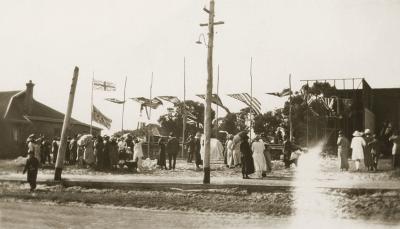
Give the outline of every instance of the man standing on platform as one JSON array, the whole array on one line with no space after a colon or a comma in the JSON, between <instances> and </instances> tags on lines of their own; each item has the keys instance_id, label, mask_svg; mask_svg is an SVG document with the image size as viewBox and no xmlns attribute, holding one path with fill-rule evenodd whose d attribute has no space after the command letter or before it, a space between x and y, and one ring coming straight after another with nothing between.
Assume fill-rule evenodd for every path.
<instances>
[{"instance_id":1,"label":"man standing on platform","mask_svg":"<svg viewBox=\"0 0 400 229\"><path fill-rule=\"evenodd\" d=\"M169 162L169 167L170 171L171 169L175 170L176 162L176 158L179 151L179 142L177 138L172 135L174 134L170 133L169 139L166 146Z\"/></svg>"}]
</instances>

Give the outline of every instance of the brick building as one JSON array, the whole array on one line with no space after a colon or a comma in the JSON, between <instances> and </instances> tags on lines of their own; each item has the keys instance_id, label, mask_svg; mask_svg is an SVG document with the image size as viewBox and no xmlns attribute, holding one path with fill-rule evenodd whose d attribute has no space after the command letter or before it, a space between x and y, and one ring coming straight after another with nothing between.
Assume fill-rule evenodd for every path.
<instances>
[{"instance_id":1,"label":"brick building","mask_svg":"<svg viewBox=\"0 0 400 229\"><path fill-rule=\"evenodd\" d=\"M26 84L26 89L21 91L12 91L0 92L0 157L14 157L22 155L26 152L26 145L25 143L28 136L33 133L37 135L43 135L51 139L56 136L60 137L64 118L64 114L49 107L37 101L33 97L33 93L34 85L31 81ZM73 136L79 133L89 133L91 129L89 125L76 120L72 118L70 127L68 129L68 135ZM93 134L100 134L101 129L93 126Z\"/></svg>"}]
</instances>

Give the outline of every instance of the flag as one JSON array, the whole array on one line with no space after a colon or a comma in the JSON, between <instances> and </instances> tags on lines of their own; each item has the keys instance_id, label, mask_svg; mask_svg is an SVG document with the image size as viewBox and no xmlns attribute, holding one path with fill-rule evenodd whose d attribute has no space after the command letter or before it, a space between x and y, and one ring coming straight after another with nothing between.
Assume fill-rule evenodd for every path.
<instances>
[{"instance_id":1,"label":"flag","mask_svg":"<svg viewBox=\"0 0 400 229\"><path fill-rule=\"evenodd\" d=\"M160 96L156 97L159 98L159 99L167 101L174 104L175 105L179 104L181 102L178 97L174 96Z\"/></svg>"},{"instance_id":2,"label":"flag","mask_svg":"<svg viewBox=\"0 0 400 229\"><path fill-rule=\"evenodd\" d=\"M121 104L125 103L125 101L119 100L115 98L107 98L104 100L114 103Z\"/></svg>"},{"instance_id":3,"label":"flag","mask_svg":"<svg viewBox=\"0 0 400 229\"><path fill-rule=\"evenodd\" d=\"M288 88L284 89L283 88L282 92L278 92L266 93L267 94L275 96L282 97L289 96L291 93L290 89Z\"/></svg>"},{"instance_id":4,"label":"flag","mask_svg":"<svg viewBox=\"0 0 400 229\"><path fill-rule=\"evenodd\" d=\"M116 91L116 87L114 83L106 81L94 80L93 81L93 85L94 89L106 91Z\"/></svg>"},{"instance_id":5,"label":"flag","mask_svg":"<svg viewBox=\"0 0 400 229\"><path fill-rule=\"evenodd\" d=\"M161 100L157 98L150 99L143 97L136 97L131 99L141 104L141 109L143 109L145 107L149 107L153 109L157 109L159 106L163 104Z\"/></svg>"},{"instance_id":6,"label":"flag","mask_svg":"<svg viewBox=\"0 0 400 229\"><path fill-rule=\"evenodd\" d=\"M224 107L224 106L220 98L217 94L212 94L211 102L219 106ZM205 100L205 95L203 94L199 94L201 95L196 95L199 97Z\"/></svg>"},{"instance_id":7,"label":"flag","mask_svg":"<svg viewBox=\"0 0 400 229\"><path fill-rule=\"evenodd\" d=\"M229 96L240 101L244 103L248 106L257 114L261 114L261 104L259 100L254 97L253 98L247 93L242 93L238 94L231 94L227 95Z\"/></svg>"},{"instance_id":8,"label":"flag","mask_svg":"<svg viewBox=\"0 0 400 229\"><path fill-rule=\"evenodd\" d=\"M92 120L104 126L109 129L111 128L111 126L112 120L107 117L99 111L100 110L93 105L92 106Z\"/></svg>"}]
</instances>

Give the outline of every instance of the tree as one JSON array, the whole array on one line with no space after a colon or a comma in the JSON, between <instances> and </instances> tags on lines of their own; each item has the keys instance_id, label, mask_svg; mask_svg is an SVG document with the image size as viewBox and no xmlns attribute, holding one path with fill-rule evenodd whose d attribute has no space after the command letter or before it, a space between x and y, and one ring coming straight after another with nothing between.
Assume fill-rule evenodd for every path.
<instances>
[{"instance_id":1,"label":"tree","mask_svg":"<svg viewBox=\"0 0 400 229\"><path fill-rule=\"evenodd\" d=\"M202 131L204 123L204 105L205 104L190 100L185 101L185 103L181 102L175 105L172 110L168 113L160 116L158 120L159 124L168 131L173 133L176 136L181 136L183 129L183 113L185 110L188 115L187 118L186 133L194 133L198 131ZM212 109L212 117L214 120L215 113Z\"/></svg>"}]
</instances>

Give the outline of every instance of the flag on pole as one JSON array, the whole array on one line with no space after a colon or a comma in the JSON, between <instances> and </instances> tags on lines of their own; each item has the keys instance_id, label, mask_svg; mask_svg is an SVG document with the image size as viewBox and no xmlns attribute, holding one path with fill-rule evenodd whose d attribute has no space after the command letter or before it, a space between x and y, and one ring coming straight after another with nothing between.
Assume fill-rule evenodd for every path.
<instances>
[{"instance_id":1,"label":"flag on pole","mask_svg":"<svg viewBox=\"0 0 400 229\"><path fill-rule=\"evenodd\" d=\"M106 91L116 91L116 87L114 83L106 81L94 80L93 81L93 85L94 89Z\"/></svg>"},{"instance_id":2,"label":"flag on pole","mask_svg":"<svg viewBox=\"0 0 400 229\"><path fill-rule=\"evenodd\" d=\"M211 102L219 106L224 107L224 106L220 98L217 94L212 94ZM199 94L201 95L196 95L199 97L205 100L205 95L203 94Z\"/></svg>"},{"instance_id":3,"label":"flag on pole","mask_svg":"<svg viewBox=\"0 0 400 229\"><path fill-rule=\"evenodd\" d=\"M157 98L150 99L143 97L136 97L131 99L141 104L141 109L143 109L145 107L149 107L153 109L157 109L159 106L163 104L161 100Z\"/></svg>"},{"instance_id":4,"label":"flag on pole","mask_svg":"<svg viewBox=\"0 0 400 229\"><path fill-rule=\"evenodd\" d=\"M228 94L228 96L229 96L244 103L248 106L257 114L262 114L261 111L261 104L259 100L254 97L252 99L251 96L247 93L240 93L238 94Z\"/></svg>"},{"instance_id":5,"label":"flag on pole","mask_svg":"<svg viewBox=\"0 0 400 229\"><path fill-rule=\"evenodd\" d=\"M126 102L115 98L107 98L105 100L113 103L122 104Z\"/></svg>"},{"instance_id":6,"label":"flag on pole","mask_svg":"<svg viewBox=\"0 0 400 229\"><path fill-rule=\"evenodd\" d=\"M265 93L267 94L279 97L283 97L288 96L291 94L291 90L288 88L284 89L283 88L282 92L277 92Z\"/></svg>"},{"instance_id":7,"label":"flag on pole","mask_svg":"<svg viewBox=\"0 0 400 229\"><path fill-rule=\"evenodd\" d=\"M159 96L156 98L160 98L159 99L167 101L175 105L179 104L181 102L178 97L174 96Z\"/></svg>"},{"instance_id":8,"label":"flag on pole","mask_svg":"<svg viewBox=\"0 0 400 229\"><path fill-rule=\"evenodd\" d=\"M111 128L111 126L112 120L110 119L100 112L100 110L93 105L92 104L93 109L92 110L92 120L104 126L109 129Z\"/></svg>"}]
</instances>

